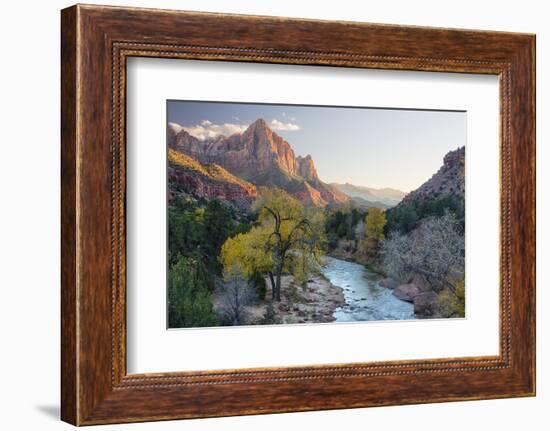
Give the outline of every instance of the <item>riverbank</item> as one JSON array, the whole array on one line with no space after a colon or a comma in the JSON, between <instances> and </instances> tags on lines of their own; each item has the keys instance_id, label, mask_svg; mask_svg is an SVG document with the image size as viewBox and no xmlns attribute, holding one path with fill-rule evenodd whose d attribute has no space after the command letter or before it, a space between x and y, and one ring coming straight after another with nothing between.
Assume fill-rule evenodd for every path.
<instances>
[{"instance_id":1,"label":"riverbank","mask_svg":"<svg viewBox=\"0 0 550 431\"><path fill-rule=\"evenodd\" d=\"M293 275L283 275L281 281L281 302L272 301L270 288L267 292L265 300L258 300L244 307L241 325L259 325L372 321L393 320L406 320L415 319L413 304L396 297L391 289L381 286L382 276L369 270L362 264L327 256L325 265L321 268L320 273L310 277L305 288L295 283ZM213 300L216 311L221 311L220 297L214 296Z\"/></svg>"},{"instance_id":2,"label":"riverbank","mask_svg":"<svg viewBox=\"0 0 550 431\"><path fill-rule=\"evenodd\" d=\"M271 290L267 292L265 300L245 307L247 318L251 324L270 324L281 323L285 324L306 323L326 323L335 321L334 311L345 304L343 289L334 285L321 275L317 275L310 278L305 288L296 285L292 276L288 275L282 277L281 302L271 302ZM269 310L271 304L273 310Z\"/></svg>"},{"instance_id":3,"label":"riverbank","mask_svg":"<svg viewBox=\"0 0 550 431\"><path fill-rule=\"evenodd\" d=\"M387 276L386 272L378 265L370 261L364 256L357 252L347 251L341 248L337 248L327 253L327 256L333 258L357 264L362 265L369 271L378 274L383 277Z\"/></svg>"}]
</instances>

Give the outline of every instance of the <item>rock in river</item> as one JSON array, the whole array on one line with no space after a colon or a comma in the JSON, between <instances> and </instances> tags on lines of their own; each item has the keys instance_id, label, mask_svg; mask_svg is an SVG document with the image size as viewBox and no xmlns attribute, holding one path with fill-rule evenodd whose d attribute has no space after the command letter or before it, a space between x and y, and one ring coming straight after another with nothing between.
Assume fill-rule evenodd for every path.
<instances>
[{"instance_id":1,"label":"rock in river","mask_svg":"<svg viewBox=\"0 0 550 431\"><path fill-rule=\"evenodd\" d=\"M430 284L424 276L417 274L415 274L409 281L409 283L413 284L418 287L421 292L428 292L432 290L432 288Z\"/></svg>"},{"instance_id":2,"label":"rock in river","mask_svg":"<svg viewBox=\"0 0 550 431\"><path fill-rule=\"evenodd\" d=\"M413 302L415 297L421 293L420 289L414 284L404 284L397 287L393 290L393 295L402 300L406 301Z\"/></svg>"}]
</instances>

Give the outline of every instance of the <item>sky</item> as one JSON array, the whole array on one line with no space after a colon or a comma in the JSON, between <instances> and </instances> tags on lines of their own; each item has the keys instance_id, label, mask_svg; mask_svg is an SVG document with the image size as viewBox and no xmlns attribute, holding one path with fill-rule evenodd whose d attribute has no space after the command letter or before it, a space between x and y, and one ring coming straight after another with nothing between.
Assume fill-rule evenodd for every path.
<instances>
[{"instance_id":1,"label":"sky","mask_svg":"<svg viewBox=\"0 0 550 431\"><path fill-rule=\"evenodd\" d=\"M201 140L223 134L227 136L244 131L246 127L259 118L263 118L273 130L288 142L297 156L311 155L321 180L328 183L337 182L377 188L389 187L408 192L417 188L432 176L442 165L444 154L466 144L466 112L317 106L231 103L221 102L167 101L167 122L178 124Z\"/></svg>"}]
</instances>

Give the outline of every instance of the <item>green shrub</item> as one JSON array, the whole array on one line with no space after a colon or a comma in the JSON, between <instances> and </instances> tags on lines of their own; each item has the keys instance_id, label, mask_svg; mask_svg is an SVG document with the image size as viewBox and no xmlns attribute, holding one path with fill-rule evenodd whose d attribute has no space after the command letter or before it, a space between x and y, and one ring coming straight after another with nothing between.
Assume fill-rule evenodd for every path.
<instances>
[{"instance_id":1,"label":"green shrub","mask_svg":"<svg viewBox=\"0 0 550 431\"><path fill-rule=\"evenodd\" d=\"M432 216L441 217L447 212L453 213L459 222L460 226L464 229L464 196L449 195L439 198L419 200L409 203L403 203L393 208L388 209L385 214L387 221L385 228L386 237L391 232L398 231L401 233L407 233L414 229L419 221Z\"/></svg>"},{"instance_id":2,"label":"green shrub","mask_svg":"<svg viewBox=\"0 0 550 431\"><path fill-rule=\"evenodd\" d=\"M187 257L179 256L176 262L169 270L168 285L168 324L170 328L192 327L217 326L217 319L214 311L210 293L211 289L212 278L199 260Z\"/></svg>"},{"instance_id":3,"label":"green shrub","mask_svg":"<svg viewBox=\"0 0 550 431\"><path fill-rule=\"evenodd\" d=\"M454 317L465 317L465 292L464 281L461 281L456 284L454 293L451 289L444 289L438 296L438 305L439 313L443 318Z\"/></svg>"}]
</instances>

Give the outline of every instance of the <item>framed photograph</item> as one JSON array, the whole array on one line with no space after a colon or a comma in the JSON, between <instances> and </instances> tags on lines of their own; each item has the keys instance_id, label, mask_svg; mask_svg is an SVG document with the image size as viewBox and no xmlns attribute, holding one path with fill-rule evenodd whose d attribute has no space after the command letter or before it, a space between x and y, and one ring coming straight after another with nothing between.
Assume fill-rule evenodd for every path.
<instances>
[{"instance_id":1,"label":"framed photograph","mask_svg":"<svg viewBox=\"0 0 550 431\"><path fill-rule=\"evenodd\" d=\"M62 10L62 385L61 416L68 423L82 425L528 396L535 395L535 35L81 5Z\"/></svg>"}]
</instances>

